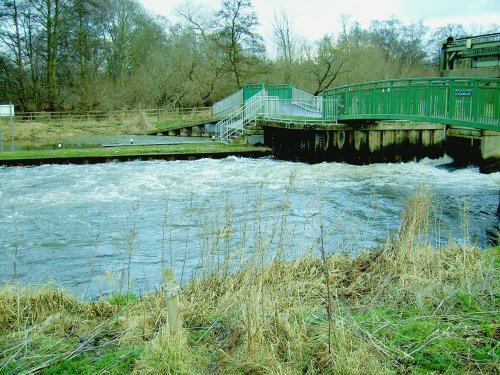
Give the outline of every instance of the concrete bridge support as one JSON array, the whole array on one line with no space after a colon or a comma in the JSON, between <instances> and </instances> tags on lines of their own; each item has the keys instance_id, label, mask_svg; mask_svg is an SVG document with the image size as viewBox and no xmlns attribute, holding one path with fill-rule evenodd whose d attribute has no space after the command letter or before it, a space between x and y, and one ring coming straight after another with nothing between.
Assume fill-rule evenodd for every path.
<instances>
[{"instance_id":1,"label":"concrete bridge support","mask_svg":"<svg viewBox=\"0 0 500 375\"><path fill-rule=\"evenodd\" d=\"M478 165L482 173L490 173L500 171L500 132L452 126L447 129L446 153L453 158L455 162L465 165L472 164Z\"/></svg>"},{"instance_id":2,"label":"concrete bridge support","mask_svg":"<svg viewBox=\"0 0 500 375\"><path fill-rule=\"evenodd\" d=\"M216 125L215 127L216 122L206 122L208 123L203 123L181 127L161 132L164 135L172 136L195 137L210 137L214 135L216 130Z\"/></svg>"},{"instance_id":3,"label":"concrete bridge support","mask_svg":"<svg viewBox=\"0 0 500 375\"><path fill-rule=\"evenodd\" d=\"M336 161L354 164L365 164L381 162L398 162L414 160L418 160L425 157L436 158L443 156L446 131L446 125L422 123L377 123L365 125L346 125L340 124L324 125L312 125L268 124L264 125L264 135L265 145L273 149L273 154L279 159L309 162Z\"/></svg>"}]
</instances>

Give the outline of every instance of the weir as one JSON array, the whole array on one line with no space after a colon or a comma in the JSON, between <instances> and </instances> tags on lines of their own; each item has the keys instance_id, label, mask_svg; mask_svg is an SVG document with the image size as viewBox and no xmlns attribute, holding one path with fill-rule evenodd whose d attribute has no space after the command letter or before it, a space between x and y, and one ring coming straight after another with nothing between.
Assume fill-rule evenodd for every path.
<instances>
[{"instance_id":1,"label":"weir","mask_svg":"<svg viewBox=\"0 0 500 375\"><path fill-rule=\"evenodd\" d=\"M264 124L265 144L272 148L274 156L280 159L307 162L335 161L353 164L365 164L383 162L401 162L425 158L423 157L438 158L444 156L444 145L446 137L446 126L439 124L419 123L409 124L387 123L376 123L355 126L343 124L338 124L334 126L310 126L306 128L292 124L285 126L278 124Z\"/></svg>"},{"instance_id":2,"label":"weir","mask_svg":"<svg viewBox=\"0 0 500 375\"><path fill-rule=\"evenodd\" d=\"M223 142L249 142L245 137L250 129L263 128L263 143L273 149L273 154L278 158L313 162L328 161L342 161L358 164L405 161L427 157L440 157L447 151L457 162L478 164L484 172L500 171L500 79L494 78L431 77L427 78L410 78L359 83L325 90L321 96L314 96L290 85L253 85L244 87L241 91L214 105L214 113L231 113L215 124L217 139ZM467 129L465 133L459 129Z\"/></svg>"}]
</instances>

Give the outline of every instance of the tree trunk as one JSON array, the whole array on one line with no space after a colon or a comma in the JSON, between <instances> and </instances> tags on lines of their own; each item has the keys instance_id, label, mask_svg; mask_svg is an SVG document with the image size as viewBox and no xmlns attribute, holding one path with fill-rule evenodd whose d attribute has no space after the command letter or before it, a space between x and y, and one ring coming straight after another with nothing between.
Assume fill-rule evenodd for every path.
<instances>
[{"instance_id":1,"label":"tree trunk","mask_svg":"<svg viewBox=\"0 0 500 375\"><path fill-rule=\"evenodd\" d=\"M19 83L19 88L20 108L23 112L25 110L27 101L26 96L26 81L24 67L24 62L20 31L19 22L19 15L17 2L14 0L13 3L13 17L15 25L16 41L16 61Z\"/></svg>"},{"instance_id":2,"label":"tree trunk","mask_svg":"<svg viewBox=\"0 0 500 375\"><path fill-rule=\"evenodd\" d=\"M46 22L47 44L47 88L48 106L50 111L53 111L57 109L58 96L57 73L57 56L59 33L59 22L60 0L45 0L46 8Z\"/></svg>"}]
</instances>

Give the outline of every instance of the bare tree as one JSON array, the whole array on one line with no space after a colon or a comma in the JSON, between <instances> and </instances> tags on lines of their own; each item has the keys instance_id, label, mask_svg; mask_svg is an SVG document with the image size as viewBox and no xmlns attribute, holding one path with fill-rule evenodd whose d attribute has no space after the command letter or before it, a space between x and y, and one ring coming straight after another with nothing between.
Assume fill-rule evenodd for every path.
<instances>
[{"instance_id":1,"label":"bare tree","mask_svg":"<svg viewBox=\"0 0 500 375\"><path fill-rule=\"evenodd\" d=\"M58 103L58 84L57 80L58 60L58 51L60 39L61 14L67 2L66 0L46 0L40 1L30 0L32 4L38 13L43 30L45 45L44 55L46 64L46 84L48 107L49 111L57 109Z\"/></svg>"},{"instance_id":2,"label":"bare tree","mask_svg":"<svg viewBox=\"0 0 500 375\"><path fill-rule=\"evenodd\" d=\"M245 71L249 66L253 58L262 56L265 50L262 37L258 35L255 29L258 24L257 14L252 10L252 6L250 0L224 0L222 3L222 9L216 13L217 31L217 42L218 46L224 54L227 64L227 68L232 75L238 87L242 87Z\"/></svg>"},{"instance_id":3,"label":"bare tree","mask_svg":"<svg viewBox=\"0 0 500 375\"><path fill-rule=\"evenodd\" d=\"M21 109L26 108L27 98L27 86L25 69L24 54L21 30L21 17L22 7L28 4L14 0L4 2L0 7L0 19L4 27L1 28L0 33L0 37L4 44L11 50L15 57L15 62L18 85L18 95Z\"/></svg>"},{"instance_id":4,"label":"bare tree","mask_svg":"<svg viewBox=\"0 0 500 375\"><path fill-rule=\"evenodd\" d=\"M292 66L294 58L295 47L293 42L292 29L292 24L284 7L283 3L278 14L274 9L273 32L278 54L278 59L281 59L284 63L285 69L284 78L286 82L290 82L292 79Z\"/></svg>"},{"instance_id":5,"label":"bare tree","mask_svg":"<svg viewBox=\"0 0 500 375\"><path fill-rule=\"evenodd\" d=\"M201 6L188 1L176 10L178 15L184 20L184 27L185 31L196 36L194 43L196 47L191 49L196 56L194 60L196 66L192 64L192 72L198 74L191 74L191 80L187 82L190 90L195 92L201 104L209 104L212 100L219 82L227 73L225 58L221 58L221 54L218 47L215 21L212 14Z\"/></svg>"},{"instance_id":6,"label":"bare tree","mask_svg":"<svg viewBox=\"0 0 500 375\"><path fill-rule=\"evenodd\" d=\"M207 14L206 10L202 5L194 3L190 1L185 1L181 6L176 9L176 14L182 18L185 22L186 26L185 27L194 33L202 37L205 42L208 42L208 38L211 30L213 26L213 20L211 15Z\"/></svg>"},{"instance_id":7,"label":"bare tree","mask_svg":"<svg viewBox=\"0 0 500 375\"><path fill-rule=\"evenodd\" d=\"M415 63L423 61L427 56L423 43L423 40L427 30L422 21L406 26L399 20L395 18L382 21L372 21L369 31L369 42L383 51L385 55L385 61L387 69L385 79L406 76Z\"/></svg>"},{"instance_id":8,"label":"bare tree","mask_svg":"<svg viewBox=\"0 0 500 375\"><path fill-rule=\"evenodd\" d=\"M317 44L316 56L311 62L312 64L310 72L315 78L316 87L314 91L314 95L318 95L324 90L332 86L334 82L340 74L344 73L343 68L345 61L340 55L338 50L335 46L334 41L332 36L326 34Z\"/></svg>"}]
</instances>

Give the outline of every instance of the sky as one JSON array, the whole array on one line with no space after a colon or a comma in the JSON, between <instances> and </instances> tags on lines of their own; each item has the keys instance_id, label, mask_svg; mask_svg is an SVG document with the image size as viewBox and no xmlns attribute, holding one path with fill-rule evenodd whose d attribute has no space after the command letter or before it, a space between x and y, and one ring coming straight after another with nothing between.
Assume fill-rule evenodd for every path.
<instances>
[{"instance_id":1,"label":"sky","mask_svg":"<svg viewBox=\"0 0 500 375\"><path fill-rule=\"evenodd\" d=\"M341 28L340 17L343 14L351 16L350 20L359 22L362 27L368 27L371 21L376 19L383 20L394 16L406 23L417 22L422 19L426 25L432 27L444 26L450 23L459 24L472 31L481 30L481 26L488 26L495 23L500 25L500 0L340 0L250 0L261 24L258 31L266 40L272 40L272 21L274 17L274 11L278 12L284 4L294 32L311 41L319 39L328 33L338 34ZM165 16L175 22L175 9L186 2L186 0L140 0L144 7L153 14ZM195 4L202 4L204 8L216 10L220 7L221 0L189 0Z\"/></svg>"}]
</instances>

